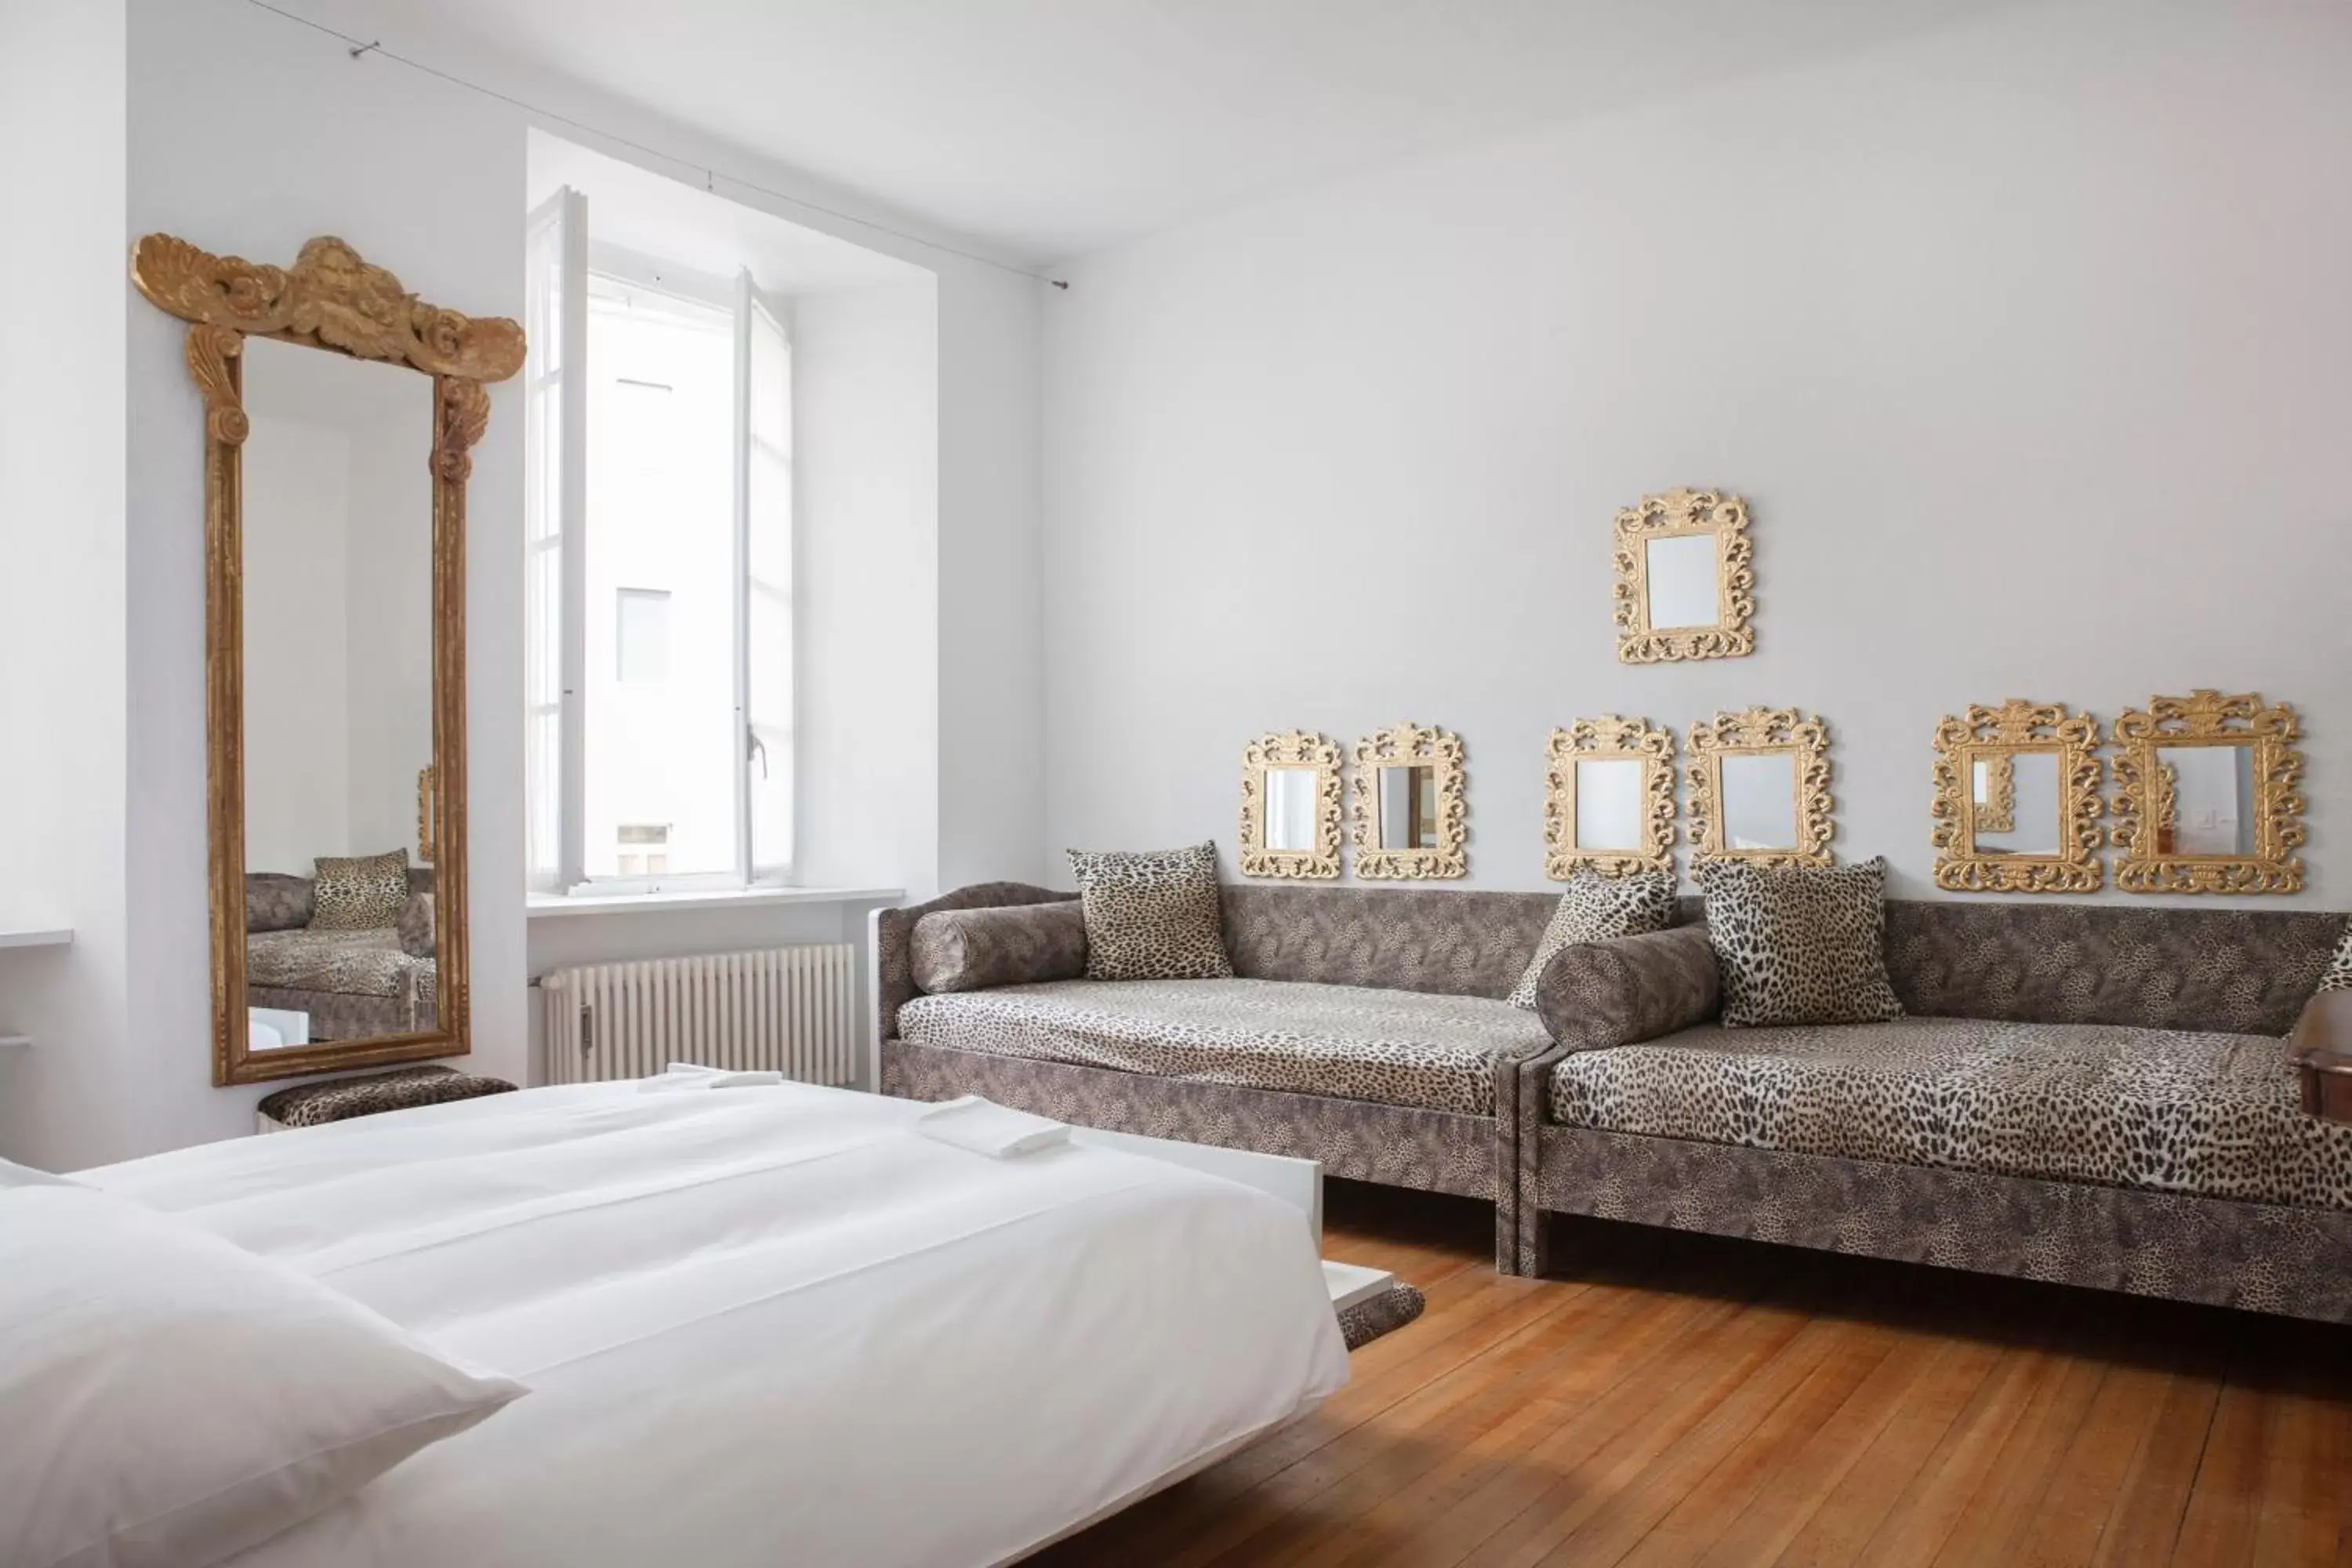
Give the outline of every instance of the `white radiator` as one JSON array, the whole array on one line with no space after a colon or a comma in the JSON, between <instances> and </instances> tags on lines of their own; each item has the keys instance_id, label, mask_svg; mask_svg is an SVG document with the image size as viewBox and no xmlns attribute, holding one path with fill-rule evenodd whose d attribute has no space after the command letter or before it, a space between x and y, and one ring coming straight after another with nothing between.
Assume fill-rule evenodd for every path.
<instances>
[{"instance_id":1,"label":"white radiator","mask_svg":"<svg viewBox=\"0 0 2352 1568\"><path fill-rule=\"evenodd\" d=\"M797 1080L839 1086L853 1083L857 1072L854 946L831 944L568 968L541 976L547 1083L562 1084L660 1075L674 1060L728 1069L772 1069Z\"/></svg>"}]
</instances>

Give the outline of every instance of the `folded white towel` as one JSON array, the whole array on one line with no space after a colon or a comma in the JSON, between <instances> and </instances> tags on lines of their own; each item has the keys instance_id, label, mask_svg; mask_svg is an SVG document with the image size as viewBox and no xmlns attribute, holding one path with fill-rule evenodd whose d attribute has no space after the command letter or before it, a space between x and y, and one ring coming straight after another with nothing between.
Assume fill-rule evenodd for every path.
<instances>
[{"instance_id":1,"label":"folded white towel","mask_svg":"<svg viewBox=\"0 0 2352 1568\"><path fill-rule=\"evenodd\" d=\"M1070 1129L1066 1124L1003 1106L976 1096L968 1096L939 1104L918 1117L913 1127L920 1136L996 1159L1014 1158L1068 1142Z\"/></svg>"},{"instance_id":2,"label":"folded white towel","mask_svg":"<svg viewBox=\"0 0 2352 1568\"><path fill-rule=\"evenodd\" d=\"M683 1090L713 1090L782 1084L784 1080L781 1072L771 1070L724 1070L693 1064L672 1062L664 1075L644 1079L639 1082L639 1093Z\"/></svg>"}]
</instances>

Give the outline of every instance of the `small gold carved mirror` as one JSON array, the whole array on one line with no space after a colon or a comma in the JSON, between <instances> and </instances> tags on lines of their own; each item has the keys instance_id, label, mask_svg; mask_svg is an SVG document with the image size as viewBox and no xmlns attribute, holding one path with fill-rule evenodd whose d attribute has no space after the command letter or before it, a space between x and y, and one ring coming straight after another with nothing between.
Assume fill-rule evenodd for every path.
<instances>
[{"instance_id":1,"label":"small gold carved mirror","mask_svg":"<svg viewBox=\"0 0 2352 1568\"><path fill-rule=\"evenodd\" d=\"M2146 711L2126 711L2116 721L2114 839L2125 853L2116 874L2118 887L2129 892L2294 893L2304 887L2304 863L2294 853L2305 841L2299 725L2291 706L2264 704L2259 694L2232 695L2201 688L2187 697L2155 697Z\"/></svg>"},{"instance_id":2,"label":"small gold carved mirror","mask_svg":"<svg viewBox=\"0 0 2352 1568\"><path fill-rule=\"evenodd\" d=\"M1618 514L1615 525L1615 617L1620 661L1637 663L1741 657L1752 653L1755 575L1746 502L1717 491L1685 489L1650 497Z\"/></svg>"},{"instance_id":3,"label":"small gold carved mirror","mask_svg":"<svg viewBox=\"0 0 2352 1568\"><path fill-rule=\"evenodd\" d=\"M1739 859L1768 866L1825 866L1834 863L1829 846L1834 828L1827 730L1820 719L1793 710L1752 709L1718 714L1691 726L1687 771L1695 876L1712 861Z\"/></svg>"},{"instance_id":4,"label":"small gold carved mirror","mask_svg":"<svg viewBox=\"0 0 2352 1568\"><path fill-rule=\"evenodd\" d=\"M1307 879L1336 879L1340 873L1341 753L1339 745L1318 733L1294 731L1260 735L1244 748L1240 822L1241 869L1244 876Z\"/></svg>"},{"instance_id":5,"label":"small gold carved mirror","mask_svg":"<svg viewBox=\"0 0 2352 1568\"><path fill-rule=\"evenodd\" d=\"M1611 716L1579 721L1570 729L1553 731L1549 746L1546 807L1546 877L1565 881L1585 868L1612 879L1643 870L1671 871L1675 816L1674 743L1671 732L1639 720Z\"/></svg>"},{"instance_id":6,"label":"small gold carved mirror","mask_svg":"<svg viewBox=\"0 0 2352 1568\"><path fill-rule=\"evenodd\" d=\"M214 256L168 235L148 235L134 248L132 280L154 305L188 321L186 363L205 407L207 732L214 984L213 1079L224 1085L466 1054L470 1049L466 807L465 523L471 450L488 426L488 384L515 374L525 354L520 327L425 305L337 238L311 239L289 268Z\"/></svg>"},{"instance_id":7,"label":"small gold carved mirror","mask_svg":"<svg viewBox=\"0 0 2352 1568\"><path fill-rule=\"evenodd\" d=\"M1460 738L1442 729L1424 728L1407 721L1359 741L1355 752L1352 813L1356 874L1364 879L1443 879L1466 876L1465 753Z\"/></svg>"},{"instance_id":8,"label":"small gold carved mirror","mask_svg":"<svg viewBox=\"0 0 2352 1568\"><path fill-rule=\"evenodd\" d=\"M1932 840L1939 852L1934 873L1937 886L1953 891L2091 892L2102 886L2100 767L2096 721L2062 708L2011 700L1997 709L1973 705L1962 715L1944 718L1937 730Z\"/></svg>"}]
</instances>

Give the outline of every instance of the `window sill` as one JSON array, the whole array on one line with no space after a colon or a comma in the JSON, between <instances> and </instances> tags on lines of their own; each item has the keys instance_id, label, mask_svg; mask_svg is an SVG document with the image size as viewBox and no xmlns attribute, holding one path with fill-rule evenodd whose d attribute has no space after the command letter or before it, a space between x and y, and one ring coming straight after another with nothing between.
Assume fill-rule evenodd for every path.
<instances>
[{"instance_id":1,"label":"window sill","mask_svg":"<svg viewBox=\"0 0 2352 1568\"><path fill-rule=\"evenodd\" d=\"M718 889L653 893L566 895L531 894L526 900L526 916L530 920L580 916L646 914L678 910L729 910L773 906L856 902L885 905L905 898L903 888L844 888L767 887L739 889Z\"/></svg>"}]
</instances>

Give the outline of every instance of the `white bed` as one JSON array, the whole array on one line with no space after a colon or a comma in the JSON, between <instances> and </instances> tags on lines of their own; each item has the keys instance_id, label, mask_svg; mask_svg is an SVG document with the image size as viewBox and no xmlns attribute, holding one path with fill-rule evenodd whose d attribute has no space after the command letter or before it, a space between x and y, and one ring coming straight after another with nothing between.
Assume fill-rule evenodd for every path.
<instances>
[{"instance_id":1,"label":"white bed","mask_svg":"<svg viewBox=\"0 0 2352 1568\"><path fill-rule=\"evenodd\" d=\"M533 1391L478 1426L425 1449L339 1506L236 1560L245 1567L476 1568L980 1564L1011 1561L1140 1497L1312 1407L1347 1381L1346 1358L1306 1215L1262 1192L1177 1165L1101 1146L1071 1146L999 1162L911 1133L919 1104L804 1086L647 1094L629 1083L541 1089L196 1148L77 1174L76 1179L179 1215L360 1299L455 1357L520 1379Z\"/></svg>"}]
</instances>

